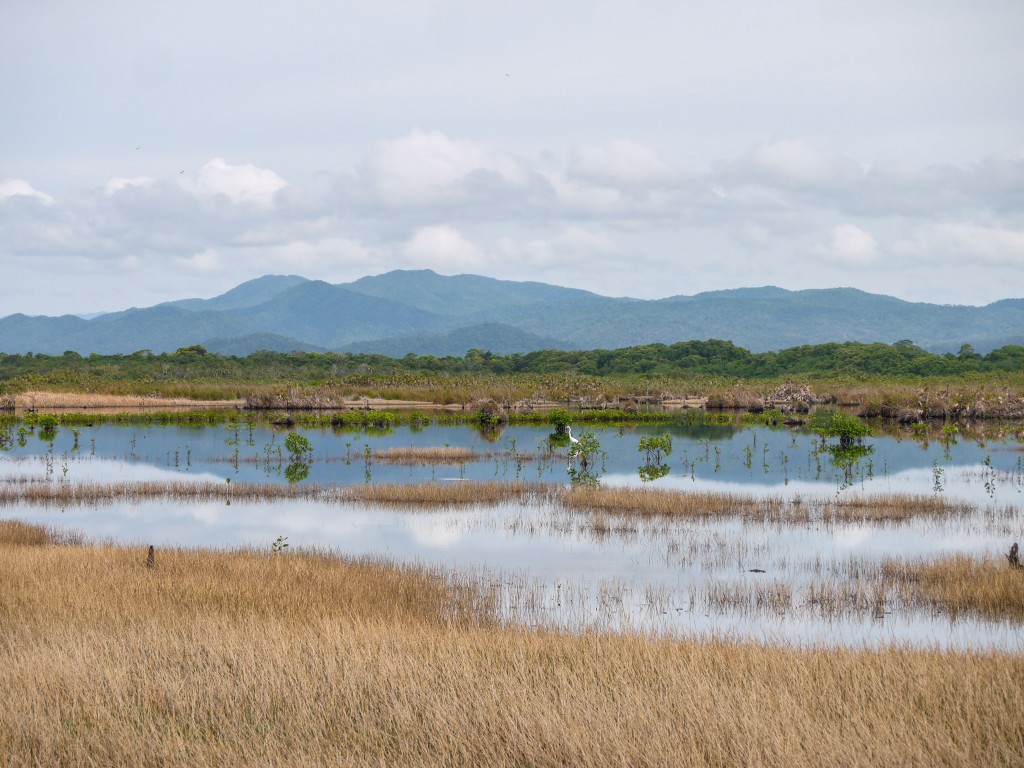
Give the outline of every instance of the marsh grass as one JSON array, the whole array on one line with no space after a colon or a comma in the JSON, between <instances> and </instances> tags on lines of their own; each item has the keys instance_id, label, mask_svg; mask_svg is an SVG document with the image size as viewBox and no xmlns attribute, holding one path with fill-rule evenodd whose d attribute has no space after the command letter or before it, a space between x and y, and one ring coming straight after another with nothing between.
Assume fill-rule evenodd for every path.
<instances>
[{"instance_id":1,"label":"marsh grass","mask_svg":"<svg viewBox=\"0 0 1024 768\"><path fill-rule=\"evenodd\" d=\"M450 446L438 446L436 447L395 447L375 450L371 453L375 460L405 464L457 464L469 462L480 461L487 457L479 452L466 448Z\"/></svg>"},{"instance_id":2,"label":"marsh grass","mask_svg":"<svg viewBox=\"0 0 1024 768\"><path fill-rule=\"evenodd\" d=\"M1024 570L1011 568L1004 558L979 558L963 555L954 555L935 560L910 562L888 561L883 565L883 576L901 585L918 601L949 614L954 618L964 614L990 619L1024 620Z\"/></svg>"},{"instance_id":3,"label":"marsh grass","mask_svg":"<svg viewBox=\"0 0 1024 768\"><path fill-rule=\"evenodd\" d=\"M245 406L245 401L237 399L198 399L187 397L163 397L151 395L136 395L47 391L27 391L13 396L11 406L17 409L60 409L79 410L125 408L129 409L146 408L208 408L212 407L233 408Z\"/></svg>"},{"instance_id":4,"label":"marsh grass","mask_svg":"<svg viewBox=\"0 0 1024 768\"><path fill-rule=\"evenodd\" d=\"M918 518L966 517L976 512L975 506L967 501L933 495L888 493L872 495L853 495L831 499L821 506L823 518L828 522L898 522Z\"/></svg>"},{"instance_id":5,"label":"marsh grass","mask_svg":"<svg viewBox=\"0 0 1024 768\"><path fill-rule=\"evenodd\" d=\"M735 517L752 521L805 523L810 522L834 523L845 522L899 522L921 517L960 517L974 514L975 506L963 501L942 497L908 494L852 495L840 498L822 497L785 499L777 496L757 496L694 491L625 487L577 487L562 492L560 502L568 508L646 517L691 518Z\"/></svg>"},{"instance_id":6,"label":"marsh grass","mask_svg":"<svg viewBox=\"0 0 1024 768\"><path fill-rule=\"evenodd\" d=\"M449 482L410 484L373 484L345 487L344 492L346 500L385 505L419 505L438 507L454 504L479 504L524 503L548 498L557 491L555 486L519 481L499 481L483 482L454 480Z\"/></svg>"},{"instance_id":7,"label":"marsh grass","mask_svg":"<svg viewBox=\"0 0 1024 768\"><path fill-rule=\"evenodd\" d=\"M14 520L0 521L0 547L28 546L33 547L49 544L61 546L81 545L83 541L82 536L74 532L36 525Z\"/></svg>"},{"instance_id":8,"label":"marsh grass","mask_svg":"<svg viewBox=\"0 0 1024 768\"><path fill-rule=\"evenodd\" d=\"M845 650L776 648L726 641L677 642L631 634L571 634L506 627L495 621L488 586L461 584L443 574L369 561L347 561L318 552L156 550L155 568L146 568L143 547L55 546L45 534L26 544L20 532L0 534L0 751L7 765L510 765L824 766L829 765L1009 765L1018 763L1024 738L1024 658L999 652L967 653L897 649Z\"/></svg>"},{"instance_id":9,"label":"marsh grass","mask_svg":"<svg viewBox=\"0 0 1024 768\"><path fill-rule=\"evenodd\" d=\"M142 481L111 483L44 483L16 484L0 483L0 505L23 504L66 507L71 505L106 503L122 501L167 500L182 502L218 500L252 502L274 502L298 499L328 503L358 502L393 505L400 504L441 507L453 505L514 502L546 497L553 492L554 486L520 481L463 481L453 480L413 484L370 484L345 486L308 484L187 482L183 481Z\"/></svg>"},{"instance_id":10,"label":"marsh grass","mask_svg":"<svg viewBox=\"0 0 1024 768\"><path fill-rule=\"evenodd\" d=\"M577 487L521 481L474 481L453 479L426 483L341 485L258 483L225 483L174 481L135 481L114 483L22 482L0 482L0 504L67 505L162 498L177 501L223 500L268 501L295 499L330 502L361 502L437 506L472 503L524 503L539 498L552 501L569 510L596 514L595 526L608 524L600 515L612 514L622 517L699 519L737 517L745 520L781 523L905 522L915 518L964 517L978 512L969 502L944 497L908 494L889 494L785 499L775 496L757 496L695 491L621 487ZM1013 517L1014 507L989 512Z\"/></svg>"}]
</instances>

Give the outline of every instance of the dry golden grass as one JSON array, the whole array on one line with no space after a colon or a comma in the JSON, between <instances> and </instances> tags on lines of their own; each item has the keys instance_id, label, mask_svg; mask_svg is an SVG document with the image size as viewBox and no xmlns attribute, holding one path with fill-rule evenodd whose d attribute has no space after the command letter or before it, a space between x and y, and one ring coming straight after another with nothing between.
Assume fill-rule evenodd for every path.
<instances>
[{"instance_id":1,"label":"dry golden grass","mask_svg":"<svg viewBox=\"0 0 1024 768\"><path fill-rule=\"evenodd\" d=\"M435 447L394 447L376 450L372 452L373 459L395 463L426 464L456 464L481 460L481 454L471 449L451 446L439 446Z\"/></svg>"},{"instance_id":2,"label":"dry golden grass","mask_svg":"<svg viewBox=\"0 0 1024 768\"><path fill-rule=\"evenodd\" d=\"M891 494L837 498L818 498L786 500L775 496L747 496L711 492L628 487L577 487L562 492L560 500L566 507L626 515L693 518L736 517L753 520L797 523L820 520L827 523L857 521L902 521L917 517L943 517L968 515L975 510L968 502L941 497L909 494Z\"/></svg>"},{"instance_id":3,"label":"dry golden grass","mask_svg":"<svg viewBox=\"0 0 1024 768\"><path fill-rule=\"evenodd\" d=\"M228 483L163 481L135 481L116 483L0 483L0 505L20 504L68 506L78 504L93 504L117 501L140 501L162 499L184 502L214 500L253 502L299 499L328 503L361 502L372 504L441 506L480 503L501 503L546 497L555 492L553 486L522 481L443 481L414 484L375 484L334 486L322 486L315 484Z\"/></svg>"},{"instance_id":4,"label":"dry golden grass","mask_svg":"<svg viewBox=\"0 0 1024 768\"><path fill-rule=\"evenodd\" d=\"M171 481L133 481L113 483L44 483L40 482L0 484L0 505L22 504L67 506L77 504L92 504L117 501L137 501L163 499L181 501L230 500L261 501L295 499L299 498L328 500L338 496L336 492L332 495L330 490L314 484L300 485L265 483L222 483Z\"/></svg>"},{"instance_id":5,"label":"dry golden grass","mask_svg":"<svg viewBox=\"0 0 1024 768\"><path fill-rule=\"evenodd\" d=\"M894 494L854 495L829 500L822 507L822 515L827 521L844 522L864 521L869 522L903 521L921 517L936 517L934 518L965 516L975 513L975 507L967 501L940 496L920 494Z\"/></svg>"},{"instance_id":6,"label":"dry golden grass","mask_svg":"<svg viewBox=\"0 0 1024 768\"><path fill-rule=\"evenodd\" d=\"M451 504L464 504L483 503L494 504L543 498L556 492L556 487L523 481L494 481L488 482L466 481L411 484L372 484L345 487L343 493L346 500L364 502L373 504L445 506Z\"/></svg>"},{"instance_id":7,"label":"dry golden grass","mask_svg":"<svg viewBox=\"0 0 1024 768\"><path fill-rule=\"evenodd\" d=\"M787 503L778 497L766 497L740 496L709 492L693 492L644 488L618 487L597 487L579 486L562 493L561 501L567 507L579 510L591 510L643 516L688 517L697 518L727 516L754 516L761 517L767 514L779 515Z\"/></svg>"},{"instance_id":8,"label":"dry golden grass","mask_svg":"<svg viewBox=\"0 0 1024 768\"><path fill-rule=\"evenodd\" d=\"M38 546L50 543L66 542L71 538L67 535L49 528L14 520L0 522L0 547L21 546Z\"/></svg>"},{"instance_id":9,"label":"dry golden grass","mask_svg":"<svg viewBox=\"0 0 1024 768\"><path fill-rule=\"evenodd\" d=\"M713 517L732 517L778 523L904 521L917 517L952 517L972 514L976 509L968 502L936 496L896 494L786 500L775 496L747 496L709 492L627 487L576 487L521 481L449 481L409 484L378 484L323 486L312 484L187 482L170 481L139 481L115 483L0 482L0 505L27 504L62 506L120 500L170 499L184 502L214 499L247 501L301 499L329 502L357 502L443 506L454 504L524 502L541 498L577 511L629 516L703 519Z\"/></svg>"},{"instance_id":10,"label":"dry golden grass","mask_svg":"<svg viewBox=\"0 0 1024 768\"><path fill-rule=\"evenodd\" d=\"M883 568L884 575L905 585L915 600L948 613L955 618L962 613L986 618L1024 620L1024 569L1011 567L1005 558L976 558L964 555L952 555L935 561L906 563L895 561L887 562Z\"/></svg>"},{"instance_id":11,"label":"dry golden grass","mask_svg":"<svg viewBox=\"0 0 1024 768\"><path fill-rule=\"evenodd\" d=\"M20 409L56 409L79 410L121 408L133 409L140 408L195 408L208 409L212 407L244 407L246 403L242 400L200 400L189 398L168 398L144 395L123 395L75 392L27 391L13 397L13 407Z\"/></svg>"},{"instance_id":12,"label":"dry golden grass","mask_svg":"<svg viewBox=\"0 0 1024 768\"><path fill-rule=\"evenodd\" d=\"M965 653L895 650L799 650L723 642L677 642L634 636L532 632L496 625L487 595L431 573L370 562L346 562L324 554L156 550L155 568L146 568L144 549L12 544L0 535L0 753L7 765L257 765L646 766L1019 765L1024 735L1024 658L1002 653Z\"/></svg>"}]
</instances>

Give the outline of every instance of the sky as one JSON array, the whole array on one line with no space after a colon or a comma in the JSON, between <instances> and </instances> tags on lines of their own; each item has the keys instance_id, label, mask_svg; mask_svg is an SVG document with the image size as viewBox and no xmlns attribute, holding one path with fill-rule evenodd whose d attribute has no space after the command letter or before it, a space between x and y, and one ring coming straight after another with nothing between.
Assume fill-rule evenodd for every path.
<instances>
[{"instance_id":1,"label":"sky","mask_svg":"<svg viewBox=\"0 0 1024 768\"><path fill-rule=\"evenodd\" d=\"M338 284L400 268L536 281L646 299L768 284L790 289L852 287L913 301L976 305L1024 296L1024 6L1020 0L839 0L544 2L290 0L285 2L1 0L0 5L0 314L58 315L108 311L190 297L212 297L261 274L294 274Z\"/></svg>"}]
</instances>

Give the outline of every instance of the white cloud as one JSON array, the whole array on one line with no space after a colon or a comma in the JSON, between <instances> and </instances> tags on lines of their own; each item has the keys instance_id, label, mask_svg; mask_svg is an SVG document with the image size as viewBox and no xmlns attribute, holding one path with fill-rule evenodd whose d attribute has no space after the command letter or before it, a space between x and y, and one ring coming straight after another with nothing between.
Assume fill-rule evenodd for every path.
<instances>
[{"instance_id":1,"label":"white cloud","mask_svg":"<svg viewBox=\"0 0 1024 768\"><path fill-rule=\"evenodd\" d=\"M844 224L834 227L831 233L831 241L827 246L818 249L818 253L831 261L850 267L866 267L876 264L880 257L878 246L873 236L866 231L855 225L849 224Z\"/></svg>"},{"instance_id":2,"label":"white cloud","mask_svg":"<svg viewBox=\"0 0 1024 768\"><path fill-rule=\"evenodd\" d=\"M553 247L559 251L589 255L605 255L617 253L618 249L614 242L606 233L595 233L578 226L568 226L552 240Z\"/></svg>"},{"instance_id":3,"label":"white cloud","mask_svg":"<svg viewBox=\"0 0 1024 768\"><path fill-rule=\"evenodd\" d=\"M231 165L221 158L214 158L203 166L193 188L198 197L205 200L221 195L236 204L248 204L265 208L272 207L276 193L288 186L287 182L270 169L261 169L251 164Z\"/></svg>"},{"instance_id":4,"label":"white cloud","mask_svg":"<svg viewBox=\"0 0 1024 768\"><path fill-rule=\"evenodd\" d=\"M774 177L797 183L818 183L829 180L833 175L834 163L822 153L801 142L789 140L783 140L756 146L749 157L754 167Z\"/></svg>"},{"instance_id":5,"label":"white cloud","mask_svg":"<svg viewBox=\"0 0 1024 768\"><path fill-rule=\"evenodd\" d=\"M104 193L109 197L125 189L132 187L142 187L151 186L156 182L153 178L142 176L130 178L118 177L111 178L104 186Z\"/></svg>"},{"instance_id":6,"label":"white cloud","mask_svg":"<svg viewBox=\"0 0 1024 768\"><path fill-rule=\"evenodd\" d=\"M227 288L249 277L285 271L338 282L407 265L569 284L603 293L652 297L771 282L791 288L836 285L907 274L923 263L942 265L907 280L888 280L902 296L935 301L978 302L1021 293L1024 258L1024 163L1018 154L995 154L971 166L924 165L902 158L875 160L867 167L799 141L767 141L701 175L688 174L661 154L669 145L611 139L527 154L449 138L439 131L414 131L398 139L351 150L349 169L287 182L273 171L214 158L194 177L161 174L138 152L104 183L52 198L19 178L0 182L0 258L35 260L41 275L61 258L75 257L104 271L122 266L126 286L144 270L160 275L159 286L139 290L160 299L179 298L184 286ZM39 297L12 296L8 311L41 306ZM814 261L790 259L794 252L812 256Z\"/></svg>"},{"instance_id":7,"label":"white cloud","mask_svg":"<svg viewBox=\"0 0 1024 768\"><path fill-rule=\"evenodd\" d=\"M555 192L559 205L567 211L591 215L616 215L624 212L623 195L618 189L567 179L559 175L548 175L548 180Z\"/></svg>"},{"instance_id":8,"label":"white cloud","mask_svg":"<svg viewBox=\"0 0 1024 768\"><path fill-rule=\"evenodd\" d=\"M302 274L330 275L335 274L350 275L350 271L361 267L365 268L378 263L379 257L361 243L352 239L340 237L330 237L317 240L295 240L271 249L259 259L269 268L282 268Z\"/></svg>"},{"instance_id":9,"label":"white cloud","mask_svg":"<svg viewBox=\"0 0 1024 768\"><path fill-rule=\"evenodd\" d=\"M448 225L435 225L419 229L403 249L405 255L419 265L443 269L452 268L468 268L481 266L484 261L484 255L474 244L464 238L458 230Z\"/></svg>"},{"instance_id":10,"label":"white cloud","mask_svg":"<svg viewBox=\"0 0 1024 768\"><path fill-rule=\"evenodd\" d=\"M655 150L627 139L615 139L603 144L580 147L572 152L568 170L570 177L610 187L649 188L670 185L677 177L677 172L666 163Z\"/></svg>"},{"instance_id":11,"label":"white cloud","mask_svg":"<svg viewBox=\"0 0 1024 768\"><path fill-rule=\"evenodd\" d=\"M37 199L48 206L54 202L53 198L49 195L33 188L31 184L21 179L6 179L0 182L0 203L14 197L25 197Z\"/></svg>"},{"instance_id":12,"label":"white cloud","mask_svg":"<svg viewBox=\"0 0 1024 768\"><path fill-rule=\"evenodd\" d=\"M395 207L414 207L442 205L466 200L471 196L467 187L475 178L492 177L511 187L527 187L529 176L520 162L505 154L499 153L479 144L454 141L440 132L414 130L409 135L393 141L379 141L363 163L361 173L363 181L383 203Z\"/></svg>"},{"instance_id":13,"label":"white cloud","mask_svg":"<svg viewBox=\"0 0 1024 768\"><path fill-rule=\"evenodd\" d=\"M539 238L520 243L511 238L500 238L496 244L498 252L506 261L519 262L542 268L558 266L566 266L588 262L596 269L600 268L599 259L618 254L620 249L607 234L592 232L578 226L569 226L551 238Z\"/></svg>"},{"instance_id":14,"label":"white cloud","mask_svg":"<svg viewBox=\"0 0 1024 768\"><path fill-rule=\"evenodd\" d=\"M967 266L978 263L997 266L1015 266L1024 267L1024 230L1007 228L1000 225L981 225L972 223L944 222L922 229L912 238L898 241L893 247L894 252L927 261L958 263Z\"/></svg>"},{"instance_id":15,"label":"white cloud","mask_svg":"<svg viewBox=\"0 0 1024 768\"><path fill-rule=\"evenodd\" d=\"M718 173L726 181L733 184L753 183L786 190L801 191L815 190L833 192L844 189L863 181L865 174L864 164L850 158L824 152L804 142L790 139L785 139L756 144L746 155L734 160L724 161L718 164Z\"/></svg>"},{"instance_id":16,"label":"white cloud","mask_svg":"<svg viewBox=\"0 0 1024 768\"><path fill-rule=\"evenodd\" d=\"M195 254L188 258L180 257L176 259L177 263L192 271L200 273L211 273L219 271L222 267L222 261L217 251L212 248L208 248L200 252Z\"/></svg>"}]
</instances>

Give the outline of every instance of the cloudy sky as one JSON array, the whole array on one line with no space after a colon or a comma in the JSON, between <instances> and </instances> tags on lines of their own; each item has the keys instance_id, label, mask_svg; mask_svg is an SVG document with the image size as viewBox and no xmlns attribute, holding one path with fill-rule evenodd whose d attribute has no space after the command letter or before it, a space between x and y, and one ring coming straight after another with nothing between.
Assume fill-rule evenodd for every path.
<instances>
[{"instance_id":1,"label":"cloudy sky","mask_svg":"<svg viewBox=\"0 0 1024 768\"><path fill-rule=\"evenodd\" d=\"M1024 7L1020 0L950 0L533 2L291 0L284 2L3 0L0 4L0 315L96 312L219 293L262 274L296 274L337 283L401 268L541 281L641 299L767 284L793 289L850 286L918 301L975 305L1024 294Z\"/></svg>"}]
</instances>

